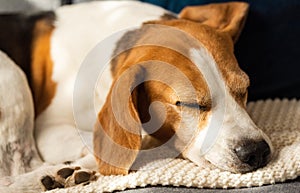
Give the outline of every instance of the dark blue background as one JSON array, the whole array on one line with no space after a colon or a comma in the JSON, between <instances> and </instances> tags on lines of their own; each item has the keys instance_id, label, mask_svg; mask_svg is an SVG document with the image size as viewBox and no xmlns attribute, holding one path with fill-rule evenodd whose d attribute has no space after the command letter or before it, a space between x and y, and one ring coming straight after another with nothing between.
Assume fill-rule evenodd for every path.
<instances>
[{"instance_id":1,"label":"dark blue background","mask_svg":"<svg viewBox=\"0 0 300 193\"><path fill-rule=\"evenodd\" d=\"M251 84L249 91L249 100L253 100L271 98L300 98L300 21L300 0L251 0L246 2L250 3L250 9L247 21L244 29L235 47L236 56L242 69L250 76ZM143 1L159 5L174 12L178 13L181 9L187 5L198 5L216 2L227 2L223 0L218 0L214 1L206 0L142 0Z\"/></svg>"}]
</instances>

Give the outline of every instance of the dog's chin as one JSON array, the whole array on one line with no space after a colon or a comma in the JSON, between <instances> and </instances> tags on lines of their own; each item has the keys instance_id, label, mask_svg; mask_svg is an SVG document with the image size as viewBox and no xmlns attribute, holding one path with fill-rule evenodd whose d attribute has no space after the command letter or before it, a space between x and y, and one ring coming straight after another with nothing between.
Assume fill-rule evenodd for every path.
<instances>
[{"instance_id":1,"label":"dog's chin","mask_svg":"<svg viewBox=\"0 0 300 193\"><path fill-rule=\"evenodd\" d=\"M224 171L228 171L234 173L245 173L254 171L256 168L249 166L249 165L242 162L233 154L231 152L223 153L228 155L226 155L226 156L221 153L215 153L212 151L204 155L204 159L212 165Z\"/></svg>"},{"instance_id":2,"label":"dog's chin","mask_svg":"<svg viewBox=\"0 0 300 193\"><path fill-rule=\"evenodd\" d=\"M234 156L235 155L228 152L227 151L227 155L225 157L226 152L223 153L210 151L204 155L198 157L194 157L191 159L187 157L186 158L190 160L198 166L204 169L208 169L212 170L219 169L222 171L227 171L233 173L245 173L254 171L256 169L238 160L238 158Z\"/></svg>"},{"instance_id":3,"label":"dog's chin","mask_svg":"<svg viewBox=\"0 0 300 193\"><path fill-rule=\"evenodd\" d=\"M233 173L245 173L254 171L254 168L251 167L246 164L238 163L233 163L227 162L223 164L223 163L207 160L208 162L216 168L217 168L223 171L227 171Z\"/></svg>"},{"instance_id":4,"label":"dog's chin","mask_svg":"<svg viewBox=\"0 0 300 193\"><path fill-rule=\"evenodd\" d=\"M227 171L233 173L246 173L255 170L248 165L237 161L235 162L229 159L222 158L219 156L214 156L213 160L212 157L207 155L201 156L198 157L200 158L191 160L191 161L199 167L205 169L215 170L218 169L222 171ZM220 159L214 159L218 157Z\"/></svg>"}]
</instances>

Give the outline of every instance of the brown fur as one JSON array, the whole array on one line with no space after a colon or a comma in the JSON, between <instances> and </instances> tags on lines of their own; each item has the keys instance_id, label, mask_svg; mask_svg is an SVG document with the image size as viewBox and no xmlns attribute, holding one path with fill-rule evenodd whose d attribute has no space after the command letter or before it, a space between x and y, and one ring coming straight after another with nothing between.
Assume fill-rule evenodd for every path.
<instances>
[{"instance_id":1,"label":"brown fur","mask_svg":"<svg viewBox=\"0 0 300 193\"><path fill-rule=\"evenodd\" d=\"M147 24L159 24L174 27L183 31L189 34L201 42L208 50L212 55L216 62L228 87L239 103L244 106L246 99L246 89L249 84L248 78L240 69L233 53L233 40L236 40L239 34L247 12L247 4L243 3L228 3L226 4L213 4L208 6L188 8L184 9L180 15L181 19L164 20L148 22ZM99 123L96 124L94 135L94 148L100 172L105 175L116 174L127 174L137 155L137 151L141 149L141 138L140 134L127 133L128 129L134 129L135 133L139 133L139 128L131 128L131 125L125 125L126 128L122 128L116 121L111 106L119 104L111 104L112 91L110 91L107 100L98 116ZM141 46L129 50L119 55L115 61L113 72L115 79L112 88L114 88L117 78L127 69L134 66L138 69L145 68L145 70L138 70L132 71L126 82L123 80L124 88L130 88L136 80L136 77L147 76L147 68L141 64L146 61L155 60L162 61L173 65L185 74L192 83L197 92L196 102L208 106L212 105L207 85L201 74L193 63L184 56L170 49L157 46ZM167 109L167 117L163 126L152 135L164 142L170 138L175 133L184 134L184 132L177 130L180 119L179 113L181 109L175 106L177 100L176 93L169 87L155 81L148 81L139 86L134 92L129 102L131 113L135 120L141 122L147 122L150 118L148 111L149 104L153 101L159 101L166 105ZM186 53L189 48L184 47L185 43L182 37L173 36L167 32L161 32L158 37L155 32L155 27L145 24L142 28L138 36L138 41L134 40L136 44L142 44L151 39L158 42L163 41L169 41L173 46ZM208 112L201 114L199 122L199 128L203 128L206 123L206 117L210 113L208 108ZM112 145L112 141L124 147L135 151L123 152L117 147ZM125 112L116 112L123 114L123 120L131 119ZM162 72L166 77L170 72ZM122 93L118 93L121 102ZM142 96L144 100L136 98ZM187 136L188 139L193 136ZM160 73L159 69L156 73Z\"/></svg>"},{"instance_id":2,"label":"brown fur","mask_svg":"<svg viewBox=\"0 0 300 193\"><path fill-rule=\"evenodd\" d=\"M52 72L52 67L53 65L50 56L50 40L52 32L54 28L53 23L55 19L55 16L53 12L43 12L35 15L13 14L6 14L0 15L0 28L6 30L0 30L0 49L3 51L22 68L26 75L33 94L34 99L36 116L50 104L55 92L55 83L51 80Z\"/></svg>"},{"instance_id":3,"label":"brown fur","mask_svg":"<svg viewBox=\"0 0 300 193\"><path fill-rule=\"evenodd\" d=\"M189 6L185 8L180 12L179 17L185 19L201 23L207 25L216 29L220 31L229 33L232 37L235 43L236 42L244 25L248 10L249 5L247 3L239 2L227 2L229 3L203 5L201 6Z\"/></svg>"},{"instance_id":4,"label":"brown fur","mask_svg":"<svg viewBox=\"0 0 300 193\"><path fill-rule=\"evenodd\" d=\"M50 53L50 41L53 29L54 30L53 21L46 18L38 21L35 24L33 32L32 55L31 69L32 77L31 81L33 90L36 116L40 114L51 102L51 101L54 96L56 87L56 83L52 79L53 64Z\"/></svg>"},{"instance_id":5,"label":"brown fur","mask_svg":"<svg viewBox=\"0 0 300 193\"><path fill-rule=\"evenodd\" d=\"M100 122L96 124L94 132L94 141L97 143L94 143L95 156L99 167L100 172L105 175L116 174L127 174L136 157L141 146L141 128L130 127L124 128L121 127L115 118L111 102L112 89L108 95L107 100L98 116L99 121ZM140 78L144 71L138 66L129 72L122 82L123 84L118 85L120 89L116 97L120 97L124 96L127 89L132 87L130 86ZM133 93L129 101L129 109L135 121L140 122L140 121L136 107L137 96ZM117 111L121 117L123 121L131 118L125 113ZM104 147L107 147L108 145L111 151L107 151ZM117 107L123 104L115 104ZM119 146L124 147L124 149L119 148ZM121 99L117 99L116 101L121 101ZM116 81L113 86L116 86Z\"/></svg>"}]
</instances>

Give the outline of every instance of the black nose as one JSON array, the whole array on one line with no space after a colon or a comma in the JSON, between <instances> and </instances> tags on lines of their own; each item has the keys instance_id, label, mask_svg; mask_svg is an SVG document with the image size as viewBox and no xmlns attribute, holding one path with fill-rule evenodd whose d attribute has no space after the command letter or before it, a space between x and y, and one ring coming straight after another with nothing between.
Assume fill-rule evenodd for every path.
<instances>
[{"instance_id":1,"label":"black nose","mask_svg":"<svg viewBox=\"0 0 300 193\"><path fill-rule=\"evenodd\" d=\"M265 166L269 160L271 151L269 145L265 142L267 141L258 141L260 142L254 141L248 141L242 146L238 146L240 147L235 148L235 152L237 156L242 162L247 164L255 169Z\"/></svg>"}]
</instances>

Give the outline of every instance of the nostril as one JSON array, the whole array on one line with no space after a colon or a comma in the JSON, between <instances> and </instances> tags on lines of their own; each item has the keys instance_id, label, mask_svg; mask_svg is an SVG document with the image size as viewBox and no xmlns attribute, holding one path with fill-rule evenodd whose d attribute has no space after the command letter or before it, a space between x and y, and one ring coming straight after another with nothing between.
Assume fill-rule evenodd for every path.
<instances>
[{"instance_id":1,"label":"nostril","mask_svg":"<svg viewBox=\"0 0 300 193\"><path fill-rule=\"evenodd\" d=\"M248 159L245 163L247 163L251 166L254 166L256 164L257 160L257 156L255 155L250 155Z\"/></svg>"},{"instance_id":2,"label":"nostril","mask_svg":"<svg viewBox=\"0 0 300 193\"><path fill-rule=\"evenodd\" d=\"M266 146L261 148L264 150L263 153L263 157L267 157L270 156L271 152L270 148L268 144L266 144Z\"/></svg>"},{"instance_id":3,"label":"nostril","mask_svg":"<svg viewBox=\"0 0 300 193\"><path fill-rule=\"evenodd\" d=\"M265 142L267 141L258 141L260 142L254 141L248 141L242 146L240 146L235 149L235 152L240 161L247 164L255 169L262 167L266 165L269 159L271 152L269 145Z\"/></svg>"},{"instance_id":4,"label":"nostril","mask_svg":"<svg viewBox=\"0 0 300 193\"><path fill-rule=\"evenodd\" d=\"M262 154L262 164L260 165L265 166L268 162L269 160L271 155L271 151L270 146L265 142L267 141L263 141L260 148L261 149L263 153Z\"/></svg>"}]
</instances>

